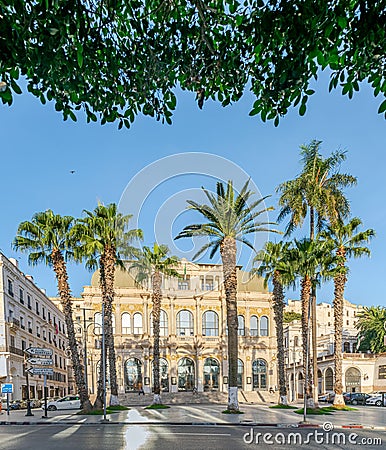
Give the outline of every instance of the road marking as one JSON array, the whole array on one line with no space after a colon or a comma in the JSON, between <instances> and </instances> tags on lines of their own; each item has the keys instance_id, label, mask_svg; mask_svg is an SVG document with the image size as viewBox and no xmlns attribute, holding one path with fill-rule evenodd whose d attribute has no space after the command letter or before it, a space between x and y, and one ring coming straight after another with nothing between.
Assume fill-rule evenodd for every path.
<instances>
[{"instance_id":1,"label":"road marking","mask_svg":"<svg viewBox=\"0 0 386 450\"><path fill-rule=\"evenodd\" d=\"M190 433L180 432L182 433L176 432L158 432L157 435L177 435L194 436L198 437L199 436L231 436L231 434L229 433L198 433L200 434L194 433Z\"/></svg>"},{"instance_id":2,"label":"road marking","mask_svg":"<svg viewBox=\"0 0 386 450\"><path fill-rule=\"evenodd\" d=\"M81 425L74 425L64 430L57 433L53 436L51 437L54 439L63 439L70 436L76 432L77 432Z\"/></svg>"}]
</instances>

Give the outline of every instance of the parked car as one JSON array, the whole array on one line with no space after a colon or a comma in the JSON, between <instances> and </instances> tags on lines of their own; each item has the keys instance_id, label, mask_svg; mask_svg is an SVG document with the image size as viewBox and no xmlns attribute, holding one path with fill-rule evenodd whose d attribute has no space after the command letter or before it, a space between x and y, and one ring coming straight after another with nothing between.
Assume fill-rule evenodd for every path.
<instances>
[{"instance_id":1,"label":"parked car","mask_svg":"<svg viewBox=\"0 0 386 450\"><path fill-rule=\"evenodd\" d=\"M335 397L335 393L333 392L329 392L318 396L319 403L320 402L334 403L333 402Z\"/></svg>"},{"instance_id":2,"label":"parked car","mask_svg":"<svg viewBox=\"0 0 386 450\"><path fill-rule=\"evenodd\" d=\"M80 397L76 395L70 395L57 400L53 400L47 403L47 410L52 411L58 410L73 409L80 409ZM42 408L44 411L44 401L43 404Z\"/></svg>"},{"instance_id":3,"label":"parked car","mask_svg":"<svg viewBox=\"0 0 386 450\"><path fill-rule=\"evenodd\" d=\"M347 393L345 394L344 395L344 399L346 404L357 405L366 405L366 402L369 397L370 399L370 395L366 393Z\"/></svg>"},{"instance_id":4,"label":"parked car","mask_svg":"<svg viewBox=\"0 0 386 450\"><path fill-rule=\"evenodd\" d=\"M369 397L366 401L366 405L371 406L382 406L382 395L377 395L379 396L369 396ZM384 396L384 402L383 406L386 406L386 393Z\"/></svg>"},{"instance_id":5,"label":"parked car","mask_svg":"<svg viewBox=\"0 0 386 450\"><path fill-rule=\"evenodd\" d=\"M26 408L26 402L23 400L15 400L11 402L9 406L11 410L17 410Z\"/></svg>"},{"instance_id":6,"label":"parked car","mask_svg":"<svg viewBox=\"0 0 386 450\"><path fill-rule=\"evenodd\" d=\"M376 391L368 394L372 397L375 397L382 396L382 394L385 394L386 396L386 392L384 391Z\"/></svg>"}]
</instances>

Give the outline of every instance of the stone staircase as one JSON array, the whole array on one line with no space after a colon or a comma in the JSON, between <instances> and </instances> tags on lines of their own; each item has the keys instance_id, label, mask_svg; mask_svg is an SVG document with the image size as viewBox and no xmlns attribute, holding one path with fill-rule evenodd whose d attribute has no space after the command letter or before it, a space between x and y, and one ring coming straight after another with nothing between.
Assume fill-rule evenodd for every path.
<instances>
[{"instance_id":1,"label":"stone staircase","mask_svg":"<svg viewBox=\"0 0 386 450\"><path fill-rule=\"evenodd\" d=\"M238 397L239 403L258 404L273 404L277 402L277 393L271 394L266 391L253 391L247 392L241 390Z\"/></svg>"},{"instance_id":2,"label":"stone staircase","mask_svg":"<svg viewBox=\"0 0 386 450\"><path fill-rule=\"evenodd\" d=\"M214 403L223 404L227 404L227 393L215 391L210 392L204 392L193 394L192 392L162 393L162 402L167 405L178 404L209 404ZM267 392L246 392L239 389L238 398L240 404L267 404L274 403L276 399L276 394L270 394ZM153 394L138 395L135 391L131 393L121 394L119 396L120 404L126 406L147 406L152 403Z\"/></svg>"}]
</instances>

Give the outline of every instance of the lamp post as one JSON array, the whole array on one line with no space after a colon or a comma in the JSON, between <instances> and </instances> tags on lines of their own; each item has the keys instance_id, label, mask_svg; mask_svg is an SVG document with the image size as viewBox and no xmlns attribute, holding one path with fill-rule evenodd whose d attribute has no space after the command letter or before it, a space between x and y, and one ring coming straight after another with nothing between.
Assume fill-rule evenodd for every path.
<instances>
[{"instance_id":1,"label":"lamp post","mask_svg":"<svg viewBox=\"0 0 386 450\"><path fill-rule=\"evenodd\" d=\"M307 325L308 331L307 329L306 344L306 360L303 362L305 367L304 368L305 376L303 394L304 398L303 407L303 423L307 423L307 392L309 376L310 376L309 370L310 348L309 350L310 342L310 332L311 314L313 298L312 293L310 296L308 308Z\"/></svg>"},{"instance_id":2,"label":"lamp post","mask_svg":"<svg viewBox=\"0 0 386 450\"><path fill-rule=\"evenodd\" d=\"M95 328L95 324L94 322L92 318L89 318L89 321L93 321L88 324L87 323L86 315L86 311L93 311L93 309L91 308L81 308L83 312L83 327L80 326L79 329L83 331L83 346L84 358L83 356L84 362L84 370L85 386L87 394L89 393L88 384L88 378L87 357L87 348L88 332L88 328L93 324Z\"/></svg>"},{"instance_id":3,"label":"lamp post","mask_svg":"<svg viewBox=\"0 0 386 450\"><path fill-rule=\"evenodd\" d=\"M105 306L103 301L102 303L102 359L103 381L103 418L101 421L101 423L110 421L106 418L106 357L105 336Z\"/></svg>"}]
</instances>

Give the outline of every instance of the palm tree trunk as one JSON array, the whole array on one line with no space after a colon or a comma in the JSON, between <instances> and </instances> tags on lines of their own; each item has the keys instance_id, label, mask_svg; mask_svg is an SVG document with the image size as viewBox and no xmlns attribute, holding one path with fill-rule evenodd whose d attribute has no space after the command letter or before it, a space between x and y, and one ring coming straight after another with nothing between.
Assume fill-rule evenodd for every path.
<instances>
[{"instance_id":1,"label":"palm tree trunk","mask_svg":"<svg viewBox=\"0 0 386 450\"><path fill-rule=\"evenodd\" d=\"M104 294L106 290L105 283L105 266L102 255L100 261L100 286L102 294L102 301L104 305L104 323L102 323L102 327L104 327L105 339L105 351L103 355L103 347L101 344L101 354L99 364L99 368L97 384L97 393L96 398L94 404L94 409L102 409L104 405L104 385L103 381L104 377L102 360L106 361L107 353L106 337L107 333L106 326L106 307L105 296Z\"/></svg>"},{"instance_id":2,"label":"palm tree trunk","mask_svg":"<svg viewBox=\"0 0 386 450\"><path fill-rule=\"evenodd\" d=\"M315 278L311 291L311 299L312 303L311 307L312 329L312 369L311 373L312 375L312 379L311 383L313 388L312 393L313 398L312 399L313 404L312 407L317 408L319 407L318 398L318 376L317 353L317 322L316 293Z\"/></svg>"},{"instance_id":3,"label":"palm tree trunk","mask_svg":"<svg viewBox=\"0 0 386 450\"><path fill-rule=\"evenodd\" d=\"M337 252L338 264L343 270L334 279L334 300L333 304L334 308L334 328L335 334L334 357L335 380L334 387L335 395L334 402L334 406L341 407L345 406L343 395L342 359L342 343L343 321L343 306L344 292L346 281L346 275L344 269L345 253L344 248L339 248Z\"/></svg>"},{"instance_id":4,"label":"palm tree trunk","mask_svg":"<svg viewBox=\"0 0 386 450\"><path fill-rule=\"evenodd\" d=\"M65 261L62 254L58 249L54 249L51 254L53 265L57 280L59 294L65 319L67 334L71 355L71 359L77 388L80 399L82 409L89 412L92 408L86 386L83 369L81 364L78 350L78 346L75 334L72 312L72 307L70 291L68 280L68 276ZM87 359L87 354L83 356Z\"/></svg>"},{"instance_id":5,"label":"palm tree trunk","mask_svg":"<svg viewBox=\"0 0 386 450\"><path fill-rule=\"evenodd\" d=\"M108 352L109 375L110 387L110 406L119 405L117 376L116 367L116 359L114 342L113 321L112 323L114 294L114 277L115 273L116 249L110 246L105 249L105 272L106 304L107 318L106 322L107 328L106 341Z\"/></svg>"},{"instance_id":6,"label":"palm tree trunk","mask_svg":"<svg viewBox=\"0 0 386 450\"><path fill-rule=\"evenodd\" d=\"M274 318L276 326L277 345L278 355L278 367L279 389L279 404L288 405L287 394L287 390L285 376L285 361L284 340L283 325L284 301L283 287L280 281L280 276L278 272L275 272L273 279L274 314Z\"/></svg>"},{"instance_id":7,"label":"palm tree trunk","mask_svg":"<svg viewBox=\"0 0 386 450\"><path fill-rule=\"evenodd\" d=\"M316 304L316 288L314 282L312 286L311 297L311 316L312 322L311 326L312 334L312 370L309 370L309 376L312 394L312 399L310 402L312 407L318 407L318 378L317 355L317 335ZM315 211L314 207L310 207L310 241L314 241L315 237Z\"/></svg>"},{"instance_id":8,"label":"palm tree trunk","mask_svg":"<svg viewBox=\"0 0 386 450\"><path fill-rule=\"evenodd\" d=\"M221 243L220 250L222 261L227 312L228 342L228 410L234 412L239 412L237 380L238 362L238 326L237 303L237 284L236 261L236 242L234 238L229 237L225 237Z\"/></svg>"},{"instance_id":9,"label":"palm tree trunk","mask_svg":"<svg viewBox=\"0 0 386 450\"><path fill-rule=\"evenodd\" d=\"M309 351L309 322L308 318L309 312L309 307L311 287L311 280L307 275L302 279L301 286L301 292L302 314L302 340L303 356L304 378L304 382L306 383L306 387L305 391L308 399L312 396L312 390L310 380L311 368L310 363L310 359L307 355ZM308 366L306 371L307 360L308 362Z\"/></svg>"},{"instance_id":10,"label":"palm tree trunk","mask_svg":"<svg viewBox=\"0 0 386 450\"><path fill-rule=\"evenodd\" d=\"M154 337L153 352L153 377L154 395L153 404L161 404L160 374L160 370L159 366L160 362L160 313L162 298L162 290L161 292L162 278L160 272L156 271L152 277L152 284L153 294L152 298L153 304L152 318L153 322L153 333Z\"/></svg>"}]
</instances>

